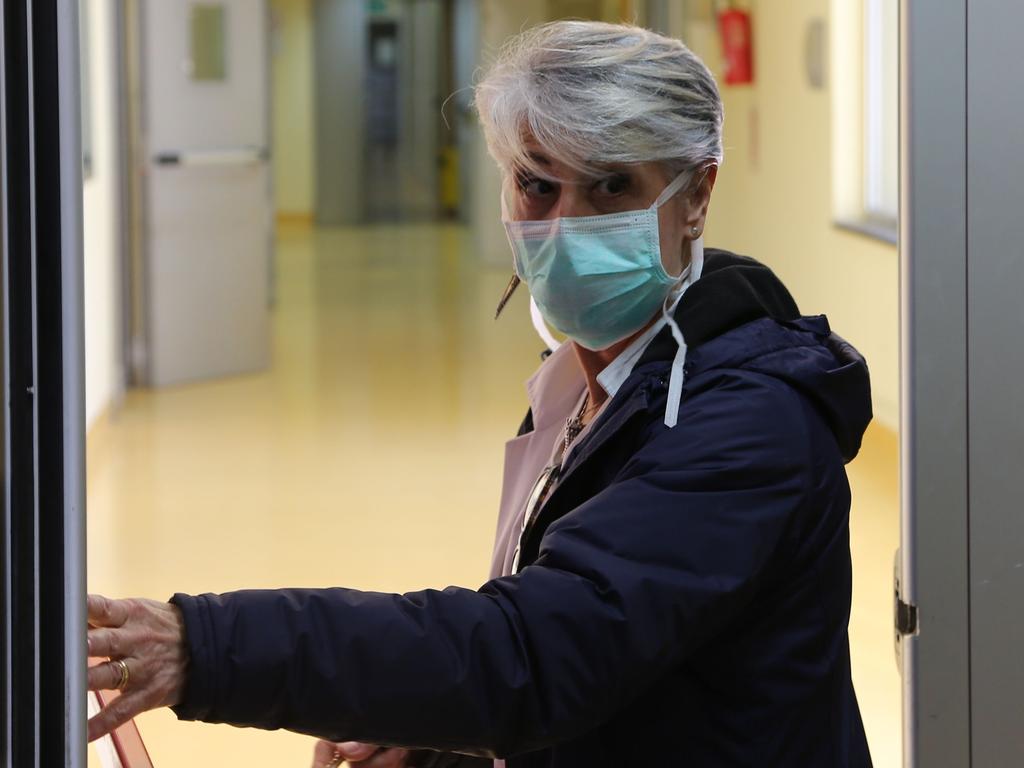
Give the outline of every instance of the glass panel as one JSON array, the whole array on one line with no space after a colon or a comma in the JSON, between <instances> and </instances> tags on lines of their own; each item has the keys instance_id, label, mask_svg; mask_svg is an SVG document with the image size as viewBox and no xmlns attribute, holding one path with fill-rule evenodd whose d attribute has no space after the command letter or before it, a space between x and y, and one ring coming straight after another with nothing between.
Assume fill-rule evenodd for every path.
<instances>
[{"instance_id":1,"label":"glass panel","mask_svg":"<svg viewBox=\"0 0 1024 768\"><path fill-rule=\"evenodd\" d=\"M895 222L898 205L898 31L898 4L881 0L869 0L866 6L865 46L865 157L866 167L865 188L865 211L868 217Z\"/></svg>"},{"instance_id":2,"label":"glass panel","mask_svg":"<svg viewBox=\"0 0 1024 768\"><path fill-rule=\"evenodd\" d=\"M225 42L225 7L221 4L194 4L191 9L190 19L191 69L192 79L198 81L223 81L226 77Z\"/></svg>"}]
</instances>

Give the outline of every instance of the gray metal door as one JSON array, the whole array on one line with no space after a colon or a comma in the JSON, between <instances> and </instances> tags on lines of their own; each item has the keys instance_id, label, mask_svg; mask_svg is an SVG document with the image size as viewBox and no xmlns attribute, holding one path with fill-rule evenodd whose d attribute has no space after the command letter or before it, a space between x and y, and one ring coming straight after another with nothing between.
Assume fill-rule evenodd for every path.
<instances>
[{"instance_id":1,"label":"gray metal door","mask_svg":"<svg viewBox=\"0 0 1024 768\"><path fill-rule=\"evenodd\" d=\"M1019 496L1019 466L1024 450L1024 302L1024 251L1020 236L1024 158L1024 90L1016 82L1024 4L1002 0L902 0L902 140L903 154L901 244L903 284L903 526L896 615L902 630L906 766L994 768L1024 765L1024 507Z\"/></svg>"},{"instance_id":2,"label":"gray metal door","mask_svg":"<svg viewBox=\"0 0 1024 768\"><path fill-rule=\"evenodd\" d=\"M269 341L269 285L272 238L272 205L268 151L269 95L268 9L264 0L224 0L198 3L190 0L145 0L140 3L140 40L144 242L146 320L144 366L150 384L160 385L256 370L267 365Z\"/></svg>"},{"instance_id":3,"label":"gray metal door","mask_svg":"<svg viewBox=\"0 0 1024 768\"><path fill-rule=\"evenodd\" d=\"M86 764L85 664L84 388L82 272L82 188L79 101L78 17L76 0L9 0L0 4L0 364L3 395L0 410L0 614L0 763L3 768L77 768Z\"/></svg>"}]
</instances>

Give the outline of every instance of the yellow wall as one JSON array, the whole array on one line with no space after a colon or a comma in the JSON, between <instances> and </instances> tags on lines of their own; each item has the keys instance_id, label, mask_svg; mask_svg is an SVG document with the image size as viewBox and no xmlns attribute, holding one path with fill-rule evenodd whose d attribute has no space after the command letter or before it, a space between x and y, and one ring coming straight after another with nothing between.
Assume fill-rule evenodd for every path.
<instances>
[{"instance_id":1,"label":"yellow wall","mask_svg":"<svg viewBox=\"0 0 1024 768\"><path fill-rule=\"evenodd\" d=\"M552 20L571 18L593 19L611 22L617 22L624 18L629 18L633 16L632 3L628 0L565 0L548 0L548 18Z\"/></svg>"},{"instance_id":2,"label":"yellow wall","mask_svg":"<svg viewBox=\"0 0 1024 768\"><path fill-rule=\"evenodd\" d=\"M273 147L276 207L279 214L311 216L314 205L314 124L312 15L311 0L272 0L273 36L272 61L273 99Z\"/></svg>"},{"instance_id":3,"label":"yellow wall","mask_svg":"<svg viewBox=\"0 0 1024 768\"><path fill-rule=\"evenodd\" d=\"M792 290L804 314L827 313L835 330L865 354L872 372L876 418L894 430L898 424L898 260L895 246L833 226L833 163L831 83L822 90L812 89L806 78L803 58L807 25L814 17L829 20L829 4L816 0L789 0L783 9L754 2L755 85L747 87L722 87L726 111L725 160L712 201L707 237L708 244L726 248L758 258L773 267ZM690 21L686 34L676 30L719 76L720 53L710 17ZM830 31L833 37L852 34L849 27L838 25Z\"/></svg>"}]
</instances>

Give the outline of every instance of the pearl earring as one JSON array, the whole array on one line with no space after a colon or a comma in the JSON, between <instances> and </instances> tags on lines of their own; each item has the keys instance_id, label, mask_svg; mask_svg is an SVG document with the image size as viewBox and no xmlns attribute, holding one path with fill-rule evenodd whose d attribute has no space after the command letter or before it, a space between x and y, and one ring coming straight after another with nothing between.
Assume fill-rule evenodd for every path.
<instances>
[{"instance_id":1,"label":"pearl earring","mask_svg":"<svg viewBox=\"0 0 1024 768\"><path fill-rule=\"evenodd\" d=\"M694 237L698 237L700 233L700 229L696 226L692 226L694 227L691 227L691 233Z\"/></svg>"}]
</instances>

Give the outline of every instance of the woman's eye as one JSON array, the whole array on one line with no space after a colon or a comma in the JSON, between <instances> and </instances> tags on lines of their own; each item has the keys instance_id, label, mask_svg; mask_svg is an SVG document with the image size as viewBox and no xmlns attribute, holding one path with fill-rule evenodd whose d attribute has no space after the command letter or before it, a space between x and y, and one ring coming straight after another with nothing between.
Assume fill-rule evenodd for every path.
<instances>
[{"instance_id":1,"label":"woman's eye","mask_svg":"<svg viewBox=\"0 0 1024 768\"><path fill-rule=\"evenodd\" d=\"M518 180L518 185L521 191L528 196L533 197L542 197L554 192L554 185L548 181L534 177L520 177Z\"/></svg>"},{"instance_id":2,"label":"woman's eye","mask_svg":"<svg viewBox=\"0 0 1024 768\"><path fill-rule=\"evenodd\" d=\"M615 174L600 180L597 184L597 190L601 195L615 196L620 195L628 191L630 181L628 176L624 174Z\"/></svg>"}]
</instances>

